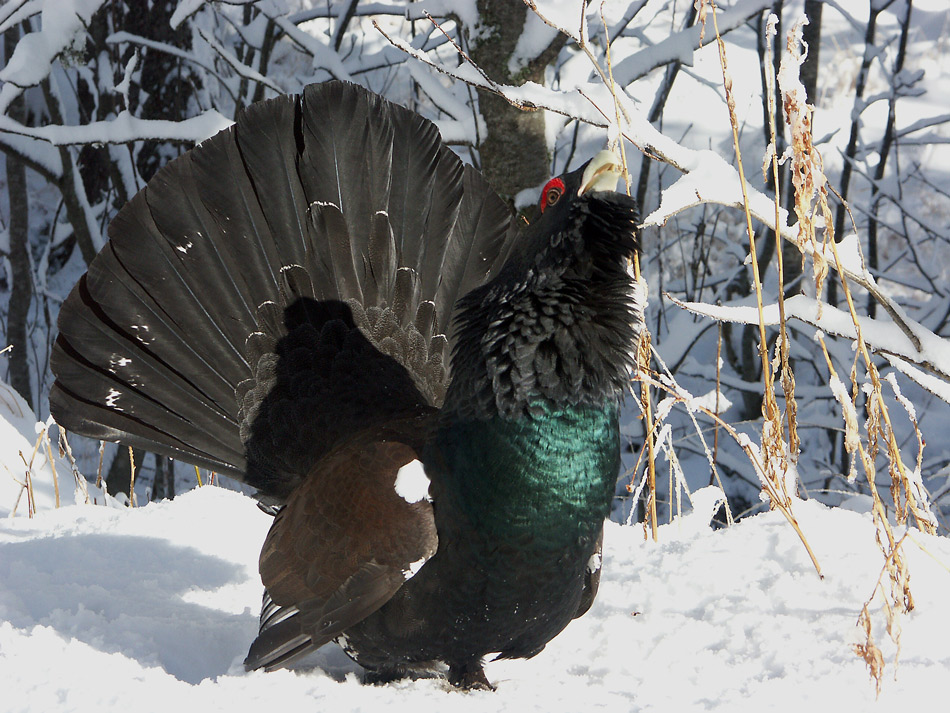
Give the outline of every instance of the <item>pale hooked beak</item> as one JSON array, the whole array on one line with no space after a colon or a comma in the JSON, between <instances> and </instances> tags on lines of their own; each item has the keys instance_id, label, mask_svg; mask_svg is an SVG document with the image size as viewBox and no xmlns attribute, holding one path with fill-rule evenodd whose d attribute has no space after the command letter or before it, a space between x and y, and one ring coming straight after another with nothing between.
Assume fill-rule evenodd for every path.
<instances>
[{"instance_id":1,"label":"pale hooked beak","mask_svg":"<svg viewBox=\"0 0 950 713\"><path fill-rule=\"evenodd\" d=\"M615 191L618 179L622 176L622 166L620 160L612 150L602 150L593 157L584 171L580 188L578 192L579 196L591 191Z\"/></svg>"}]
</instances>

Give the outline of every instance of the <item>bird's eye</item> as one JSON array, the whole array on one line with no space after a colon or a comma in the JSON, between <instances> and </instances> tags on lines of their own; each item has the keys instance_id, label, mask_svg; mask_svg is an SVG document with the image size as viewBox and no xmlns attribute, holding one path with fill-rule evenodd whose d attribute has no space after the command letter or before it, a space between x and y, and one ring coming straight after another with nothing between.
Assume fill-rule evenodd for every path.
<instances>
[{"instance_id":1,"label":"bird's eye","mask_svg":"<svg viewBox=\"0 0 950 713\"><path fill-rule=\"evenodd\" d=\"M556 203L564 193L565 187L562 179L558 178L554 178L546 184L542 192L540 207L542 214L546 208Z\"/></svg>"}]
</instances>

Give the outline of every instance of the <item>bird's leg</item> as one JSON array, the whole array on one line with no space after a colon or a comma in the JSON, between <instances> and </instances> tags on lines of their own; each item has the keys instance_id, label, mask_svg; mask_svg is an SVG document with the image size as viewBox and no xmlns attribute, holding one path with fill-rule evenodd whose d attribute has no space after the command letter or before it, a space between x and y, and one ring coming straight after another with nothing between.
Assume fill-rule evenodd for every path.
<instances>
[{"instance_id":1,"label":"bird's leg","mask_svg":"<svg viewBox=\"0 0 950 713\"><path fill-rule=\"evenodd\" d=\"M365 669L362 679L364 684L371 685L383 685L409 677L413 674L408 668L401 666L394 666L385 668L371 669Z\"/></svg>"},{"instance_id":2,"label":"bird's leg","mask_svg":"<svg viewBox=\"0 0 950 713\"><path fill-rule=\"evenodd\" d=\"M496 690L494 685L489 682L484 671L482 663L478 660L462 664L450 664L448 675L448 679L449 683L456 687L468 690L485 690L492 691Z\"/></svg>"}]
</instances>

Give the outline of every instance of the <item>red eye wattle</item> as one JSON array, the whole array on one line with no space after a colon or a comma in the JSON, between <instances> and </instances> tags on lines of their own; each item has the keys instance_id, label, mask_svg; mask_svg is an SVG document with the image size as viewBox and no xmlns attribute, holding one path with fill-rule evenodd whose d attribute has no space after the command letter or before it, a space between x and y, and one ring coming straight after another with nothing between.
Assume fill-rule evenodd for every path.
<instances>
[{"instance_id":1,"label":"red eye wattle","mask_svg":"<svg viewBox=\"0 0 950 713\"><path fill-rule=\"evenodd\" d=\"M542 191L540 205L540 209L543 214L545 209L559 200L565 191L565 186L562 178L553 178L545 185Z\"/></svg>"}]
</instances>

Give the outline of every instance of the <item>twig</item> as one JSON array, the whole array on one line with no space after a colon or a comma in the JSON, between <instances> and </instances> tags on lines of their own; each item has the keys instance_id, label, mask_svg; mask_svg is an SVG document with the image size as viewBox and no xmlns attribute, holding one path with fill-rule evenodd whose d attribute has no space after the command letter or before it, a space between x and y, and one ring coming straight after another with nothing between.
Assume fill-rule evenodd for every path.
<instances>
[{"instance_id":1,"label":"twig","mask_svg":"<svg viewBox=\"0 0 950 713\"><path fill-rule=\"evenodd\" d=\"M767 486L771 508L780 507L797 530L798 525L791 513L791 504L796 482L789 483L789 475L797 476L792 466L794 453L784 438L781 416L776 402L774 390L774 378L769 357L762 295L763 289L758 263L756 242L749 205L749 194L745 177L739 141L739 128L732 91L732 79L728 71L725 44L718 29L717 8L713 0L707 0L711 11L721 66L727 107L731 126L739 179L743 197L743 206L749 243L749 251L758 317L757 323L759 334L758 346L762 372L763 386L762 414L763 418L761 442L764 459L763 483Z\"/></svg>"},{"instance_id":2,"label":"twig","mask_svg":"<svg viewBox=\"0 0 950 713\"><path fill-rule=\"evenodd\" d=\"M130 484L129 505L130 509L135 507L135 494L134 490L136 473L133 450L131 446L128 446L128 451L130 466Z\"/></svg>"},{"instance_id":3,"label":"twig","mask_svg":"<svg viewBox=\"0 0 950 713\"><path fill-rule=\"evenodd\" d=\"M90 504L90 499L88 489L85 477L80 472L67 439L65 429L59 426L59 446L61 454L65 454L70 464L71 470L75 480L76 487L83 495L85 504Z\"/></svg>"},{"instance_id":4,"label":"twig","mask_svg":"<svg viewBox=\"0 0 950 713\"><path fill-rule=\"evenodd\" d=\"M96 487L101 490L103 489L102 472L104 453L105 441L100 441L98 465L96 483Z\"/></svg>"},{"instance_id":5,"label":"twig","mask_svg":"<svg viewBox=\"0 0 950 713\"><path fill-rule=\"evenodd\" d=\"M795 381L789 361L789 348L790 344L787 331L787 320L785 312L785 286L783 249L776 249L777 262L778 292L777 298L780 316L780 338L777 346L782 367L781 381L785 398L790 458L796 459L799 448L799 440L796 424L797 406L794 393ZM773 184L775 188L775 221L778 225L781 219L779 166L778 147L776 133L776 119L777 111L775 93L776 82L772 52L772 39L775 35L777 19L774 14L770 14L767 25L767 62L765 62L771 161Z\"/></svg>"},{"instance_id":6,"label":"twig","mask_svg":"<svg viewBox=\"0 0 950 713\"><path fill-rule=\"evenodd\" d=\"M776 503L777 508L783 515L798 535L819 577L823 579L823 575L818 561L793 513L785 504L774 487L765 476L765 468L759 452L745 435L740 433L720 416L704 406L694 403L691 407L702 412L714 420L742 448L755 470L760 482L768 493L771 500ZM666 383L663 379L641 374L641 378L650 380L651 385L664 390L685 404L687 400L685 393L674 389L672 384Z\"/></svg>"},{"instance_id":7,"label":"twig","mask_svg":"<svg viewBox=\"0 0 950 713\"><path fill-rule=\"evenodd\" d=\"M334 51L339 52L345 32L350 22L356 13L357 7L359 0L350 0L346 10L338 24L333 43Z\"/></svg>"},{"instance_id":8,"label":"twig","mask_svg":"<svg viewBox=\"0 0 950 713\"><path fill-rule=\"evenodd\" d=\"M54 486L55 506L58 510L60 506L60 492L58 480L58 476L48 435L48 429L44 428L41 435L44 440L49 463L52 473Z\"/></svg>"}]
</instances>

